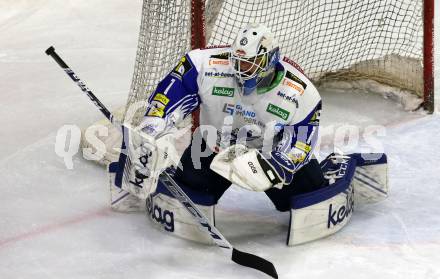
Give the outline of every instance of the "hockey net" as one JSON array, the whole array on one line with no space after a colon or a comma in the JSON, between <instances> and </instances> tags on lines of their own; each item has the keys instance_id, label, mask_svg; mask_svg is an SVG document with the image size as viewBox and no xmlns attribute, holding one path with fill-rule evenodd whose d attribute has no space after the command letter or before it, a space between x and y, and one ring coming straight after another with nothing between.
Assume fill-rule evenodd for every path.
<instances>
[{"instance_id":1,"label":"hockey net","mask_svg":"<svg viewBox=\"0 0 440 279\"><path fill-rule=\"evenodd\" d=\"M121 112L121 119L137 126L145 111L145 101L158 83L175 65L181 56L192 48L203 46L204 37L207 45L224 45L231 44L237 31L247 23L252 22L265 23L276 35L282 53L298 63L309 77L319 86L337 80L372 80L389 86L398 93L413 96L429 110L432 102L432 81L424 82L424 71L429 72L426 61L432 58L432 42L425 38L431 36L432 27L426 18L432 16L433 0L367 0L363 1L331 0L298 1L286 0L269 1L265 0L209 0L205 2L201 0L144 0L135 67L127 104ZM113 146L120 143L117 133L111 132L111 136L101 139L106 143L107 153L100 163L104 164L117 158L118 150ZM425 53L425 68L423 63ZM89 144L84 140L84 146Z\"/></svg>"}]
</instances>

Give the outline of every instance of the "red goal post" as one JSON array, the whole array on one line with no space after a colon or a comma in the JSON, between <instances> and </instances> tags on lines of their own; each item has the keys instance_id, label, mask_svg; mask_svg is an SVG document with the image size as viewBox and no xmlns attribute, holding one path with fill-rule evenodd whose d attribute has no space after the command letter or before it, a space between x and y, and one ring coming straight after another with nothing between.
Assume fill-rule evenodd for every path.
<instances>
[{"instance_id":1,"label":"red goal post","mask_svg":"<svg viewBox=\"0 0 440 279\"><path fill-rule=\"evenodd\" d=\"M434 111L434 0L424 0L423 19L424 26L423 31L423 67L424 71L423 75L424 87L424 93L423 97L424 101L424 109L431 113Z\"/></svg>"}]
</instances>

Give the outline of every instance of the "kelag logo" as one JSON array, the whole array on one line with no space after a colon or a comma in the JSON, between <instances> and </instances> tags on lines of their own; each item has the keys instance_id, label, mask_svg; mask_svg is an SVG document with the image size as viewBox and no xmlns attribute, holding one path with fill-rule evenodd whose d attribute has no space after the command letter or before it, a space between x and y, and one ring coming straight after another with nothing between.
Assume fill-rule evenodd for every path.
<instances>
[{"instance_id":1,"label":"kelag logo","mask_svg":"<svg viewBox=\"0 0 440 279\"><path fill-rule=\"evenodd\" d=\"M164 229L169 232L174 232L174 216L173 212L167 210L163 210L160 207L153 203L151 196L148 196L147 200L146 201L146 207L148 212L151 216L154 221L164 226Z\"/></svg>"},{"instance_id":2,"label":"kelag logo","mask_svg":"<svg viewBox=\"0 0 440 279\"><path fill-rule=\"evenodd\" d=\"M283 120L287 120L289 116L290 113L288 111L281 108L277 106L270 103L269 103L267 107L266 111L279 117L283 119Z\"/></svg>"},{"instance_id":3,"label":"kelag logo","mask_svg":"<svg viewBox=\"0 0 440 279\"><path fill-rule=\"evenodd\" d=\"M333 204L329 205L328 217L327 228L329 229L333 226L335 226L343 222L346 218L352 214L354 207L354 190L353 186L350 186L346 195L346 204L342 206L338 209L333 210Z\"/></svg>"},{"instance_id":4,"label":"kelag logo","mask_svg":"<svg viewBox=\"0 0 440 279\"><path fill-rule=\"evenodd\" d=\"M214 86L212 91L212 95L218 96L229 97L233 97L234 95L234 88L222 87L216 87Z\"/></svg>"}]
</instances>

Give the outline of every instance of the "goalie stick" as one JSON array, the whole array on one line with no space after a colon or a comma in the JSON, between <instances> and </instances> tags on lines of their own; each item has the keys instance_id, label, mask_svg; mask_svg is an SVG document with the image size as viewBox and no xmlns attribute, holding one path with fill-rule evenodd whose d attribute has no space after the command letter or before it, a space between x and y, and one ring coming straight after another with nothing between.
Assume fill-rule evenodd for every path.
<instances>
[{"instance_id":1,"label":"goalie stick","mask_svg":"<svg viewBox=\"0 0 440 279\"><path fill-rule=\"evenodd\" d=\"M200 210L184 192L167 172L165 170L159 178L167 188L173 195L197 221L201 230L209 234L218 247L225 249L231 254L231 260L238 264L261 271L274 278L278 278L276 270L273 264L267 260L253 254L243 252L233 247L227 240ZM113 117L113 115L99 100L85 84L84 82L80 80L70 68L59 56L55 51L54 47L52 46L45 51L47 55L51 56L66 73L70 77L101 111L110 122L122 131L121 126L123 125Z\"/></svg>"}]
</instances>

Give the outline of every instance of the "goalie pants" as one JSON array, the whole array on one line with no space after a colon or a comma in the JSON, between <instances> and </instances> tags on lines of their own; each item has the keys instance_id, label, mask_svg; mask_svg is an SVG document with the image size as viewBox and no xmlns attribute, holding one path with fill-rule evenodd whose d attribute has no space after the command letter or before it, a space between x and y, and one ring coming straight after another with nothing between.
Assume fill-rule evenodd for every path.
<instances>
[{"instance_id":1,"label":"goalie pants","mask_svg":"<svg viewBox=\"0 0 440 279\"><path fill-rule=\"evenodd\" d=\"M204 194L213 196L216 204L218 201L231 184L228 180L219 175L210 169L210 165L216 153L200 158L200 169L195 168L191 156L191 144L184 152L180 160L182 168L177 169L174 177L177 183ZM275 206L278 211L287 211L291 209L290 201L292 196L309 192L316 190L324 186L325 180L320 165L316 159L312 159L309 163L301 168L294 176L292 183L283 187L282 189L272 188L265 192ZM203 140L201 150L207 148Z\"/></svg>"}]
</instances>

